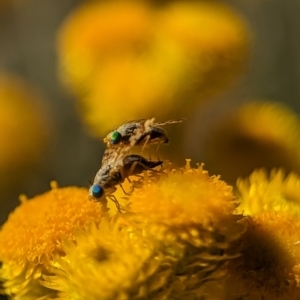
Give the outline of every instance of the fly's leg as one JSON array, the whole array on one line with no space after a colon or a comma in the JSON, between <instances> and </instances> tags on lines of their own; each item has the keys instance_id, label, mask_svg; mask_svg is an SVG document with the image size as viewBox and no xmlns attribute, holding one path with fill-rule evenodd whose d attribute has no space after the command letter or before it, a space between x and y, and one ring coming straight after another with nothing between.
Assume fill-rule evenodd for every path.
<instances>
[{"instance_id":1,"label":"fly's leg","mask_svg":"<svg viewBox=\"0 0 300 300\"><path fill-rule=\"evenodd\" d=\"M138 163L138 162L135 161L132 165L129 170L128 175L126 174L125 173L124 167L122 165L119 169L121 176L123 180L123 182L126 178L132 185L132 181L131 181L128 176L132 175L135 168ZM126 196L130 196L130 195L132 191L132 190L131 188L129 193L126 192L121 183L120 182L120 186Z\"/></svg>"},{"instance_id":2,"label":"fly's leg","mask_svg":"<svg viewBox=\"0 0 300 300\"><path fill-rule=\"evenodd\" d=\"M105 196L103 199L102 198L100 203L102 204L102 211L104 212L108 212L109 210L109 208L107 206L107 199Z\"/></svg>"},{"instance_id":3,"label":"fly's leg","mask_svg":"<svg viewBox=\"0 0 300 300\"><path fill-rule=\"evenodd\" d=\"M120 205L118 201L114 195L108 195L108 198L115 204L117 209L119 213L123 213L125 210L125 208L121 205Z\"/></svg>"},{"instance_id":4,"label":"fly's leg","mask_svg":"<svg viewBox=\"0 0 300 300\"><path fill-rule=\"evenodd\" d=\"M143 151L147 145L150 139L150 135L147 135L144 143L143 144L141 151L141 155Z\"/></svg>"},{"instance_id":5,"label":"fly's leg","mask_svg":"<svg viewBox=\"0 0 300 300\"><path fill-rule=\"evenodd\" d=\"M131 194L131 192L127 193L129 192L126 192L122 185L123 184L119 184L123 192L126 196L130 196ZM130 181L129 181L130 183L132 182ZM127 179L129 180L128 177Z\"/></svg>"},{"instance_id":6,"label":"fly's leg","mask_svg":"<svg viewBox=\"0 0 300 300\"><path fill-rule=\"evenodd\" d=\"M158 152L160 145L160 143L158 143L156 150L156 154L158 161L160 161L159 154L158 156Z\"/></svg>"},{"instance_id":7,"label":"fly's leg","mask_svg":"<svg viewBox=\"0 0 300 300\"><path fill-rule=\"evenodd\" d=\"M128 175L129 176L133 174L134 172L134 170L137 165L138 164L141 162L136 161L135 160L129 170Z\"/></svg>"}]
</instances>

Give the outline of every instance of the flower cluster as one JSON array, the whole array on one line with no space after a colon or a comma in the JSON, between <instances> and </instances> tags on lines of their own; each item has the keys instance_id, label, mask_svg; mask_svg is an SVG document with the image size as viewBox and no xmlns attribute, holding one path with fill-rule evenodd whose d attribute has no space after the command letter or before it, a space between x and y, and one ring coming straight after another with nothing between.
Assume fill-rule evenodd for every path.
<instances>
[{"instance_id":1,"label":"flower cluster","mask_svg":"<svg viewBox=\"0 0 300 300\"><path fill-rule=\"evenodd\" d=\"M22 297L22 299L35 299L45 294L45 288L38 283L43 274L48 274L51 261L56 254L63 254L62 244L64 239L70 240L74 240L73 228L83 228L90 223L99 224L102 214L101 205L86 200L87 189L73 187L65 188L57 188L54 182L51 191L35 197L31 200L27 200L25 196L20 197L21 204L10 216L8 220L1 229L0 236L0 259L3 263L0 273L0 277L4 282L4 289L5 293L13 297Z\"/></svg>"},{"instance_id":2,"label":"flower cluster","mask_svg":"<svg viewBox=\"0 0 300 300\"><path fill-rule=\"evenodd\" d=\"M189 159L184 168L174 169L167 167L157 172L156 176L144 176L138 179L132 178L134 190L126 204L126 212L121 214L103 212L101 203L89 200L87 189L54 187L51 191L30 200L22 199L22 203L12 214L0 232L0 259L3 263L0 273L6 293L15 299L155 299L196 297L221 291L207 289L210 283L223 280L224 274L221 268L226 262L236 257L239 248L235 244L246 229L240 214L235 214L237 203L232 193L232 189L217 177L211 176L201 167L191 168Z\"/></svg>"}]
</instances>

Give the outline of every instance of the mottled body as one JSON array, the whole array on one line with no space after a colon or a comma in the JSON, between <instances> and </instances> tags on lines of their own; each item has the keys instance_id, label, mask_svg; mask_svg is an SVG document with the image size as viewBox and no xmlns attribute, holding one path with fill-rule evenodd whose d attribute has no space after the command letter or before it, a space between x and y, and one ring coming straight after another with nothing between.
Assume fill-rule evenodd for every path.
<instances>
[{"instance_id":1,"label":"mottled body","mask_svg":"<svg viewBox=\"0 0 300 300\"><path fill-rule=\"evenodd\" d=\"M167 133L163 128L159 127L164 125L180 123L186 120L185 118L175 120L171 120L164 122L159 122L155 123L155 118L150 119L145 119L135 120L124 123L115 130L111 132L104 138L104 142L106 143L108 148L119 148L128 145L131 147L136 146L144 146L150 144L155 144L168 143L169 141Z\"/></svg>"},{"instance_id":2,"label":"mottled body","mask_svg":"<svg viewBox=\"0 0 300 300\"><path fill-rule=\"evenodd\" d=\"M117 163L110 164L109 162L101 166L95 177L93 184L90 188L89 193L90 196L99 200L100 200L104 197L109 197L113 201L114 201L119 211L121 211L121 208L118 202L112 194L116 189L116 185L123 183L125 179L132 175L137 175L143 172L143 171L152 169L158 166L162 165L163 161L152 161L148 160L142 156L133 154L125 156L122 160Z\"/></svg>"}]
</instances>

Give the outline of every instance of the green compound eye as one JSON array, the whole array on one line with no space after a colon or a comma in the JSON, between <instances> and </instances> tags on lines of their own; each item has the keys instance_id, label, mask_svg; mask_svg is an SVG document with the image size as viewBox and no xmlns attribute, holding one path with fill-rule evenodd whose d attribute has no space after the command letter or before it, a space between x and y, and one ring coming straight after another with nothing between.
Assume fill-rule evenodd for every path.
<instances>
[{"instance_id":1,"label":"green compound eye","mask_svg":"<svg viewBox=\"0 0 300 300\"><path fill-rule=\"evenodd\" d=\"M121 140L122 136L121 135L118 131L114 131L111 136L110 143L113 144L118 144Z\"/></svg>"}]
</instances>

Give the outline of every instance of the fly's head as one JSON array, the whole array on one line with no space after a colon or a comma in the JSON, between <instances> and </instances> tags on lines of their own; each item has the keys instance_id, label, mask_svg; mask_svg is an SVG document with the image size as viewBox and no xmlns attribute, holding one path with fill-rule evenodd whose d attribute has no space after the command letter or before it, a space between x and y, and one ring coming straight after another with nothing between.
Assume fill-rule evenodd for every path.
<instances>
[{"instance_id":1,"label":"fly's head","mask_svg":"<svg viewBox=\"0 0 300 300\"><path fill-rule=\"evenodd\" d=\"M120 132L116 130L111 132L103 139L104 143L106 143L108 147L112 147L120 145L120 144L122 141L122 136Z\"/></svg>"},{"instance_id":2,"label":"fly's head","mask_svg":"<svg viewBox=\"0 0 300 300\"><path fill-rule=\"evenodd\" d=\"M102 187L98 184L94 184L90 187L89 192L89 196L95 199L99 200L105 196L105 192L103 188L104 187Z\"/></svg>"}]
</instances>

